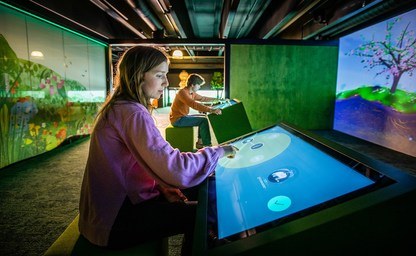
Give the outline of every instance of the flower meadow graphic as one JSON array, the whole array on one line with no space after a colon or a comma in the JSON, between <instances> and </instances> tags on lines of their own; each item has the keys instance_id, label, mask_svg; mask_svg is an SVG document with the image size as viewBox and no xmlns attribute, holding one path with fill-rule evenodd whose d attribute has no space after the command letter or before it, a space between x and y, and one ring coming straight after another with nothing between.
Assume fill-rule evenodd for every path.
<instances>
[{"instance_id":1,"label":"flower meadow graphic","mask_svg":"<svg viewBox=\"0 0 416 256\"><path fill-rule=\"evenodd\" d=\"M70 137L87 135L91 133L93 121L100 103L104 101L104 95L86 101L82 96L75 96L69 97L68 93L74 91L88 93L85 86L76 81L68 79L49 68L31 61L18 58L4 36L0 33L0 143L1 149L0 168L21 160L46 152L55 148Z\"/></svg>"}]
</instances>

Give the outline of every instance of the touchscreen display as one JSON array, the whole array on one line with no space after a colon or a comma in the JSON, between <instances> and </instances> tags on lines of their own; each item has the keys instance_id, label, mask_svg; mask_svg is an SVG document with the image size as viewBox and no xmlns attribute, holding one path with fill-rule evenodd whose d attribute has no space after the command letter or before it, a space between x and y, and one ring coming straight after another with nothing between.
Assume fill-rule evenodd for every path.
<instances>
[{"instance_id":1,"label":"touchscreen display","mask_svg":"<svg viewBox=\"0 0 416 256\"><path fill-rule=\"evenodd\" d=\"M227 100L229 99L221 101L220 100L219 104L213 105L212 108L215 109L223 109L232 105L237 104L237 101L235 100Z\"/></svg>"},{"instance_id":2,"label":"touchscreen display","mask_svg":"<svg viewBox=\"0 0 416 256\"><path fill-rule=\"evenodd\" d=\"M345 164L325 153L289 131L277 125L232 142L239 150L234 158L221 157L215 173L217 209L218 237L220 239L246 231L264 224L284 217L371 185L373 181Z\"/></svg>"}]
</instances>

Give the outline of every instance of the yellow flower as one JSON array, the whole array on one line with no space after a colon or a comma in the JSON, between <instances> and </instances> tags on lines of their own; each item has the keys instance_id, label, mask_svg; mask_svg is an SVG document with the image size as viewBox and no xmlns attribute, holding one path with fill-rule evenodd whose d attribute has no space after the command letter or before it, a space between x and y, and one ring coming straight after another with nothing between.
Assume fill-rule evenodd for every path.
<instances>
[{"instance_id":1,"label":"yellow flower","mask_svg":"<svg viewBox=\"0 0 416 256\"><path fill-rule=\"evenodd\" d=\"M29 123L29 130L30 134L32 137L36 135L36 131L34 129L35 125L33 123Z\"/></svg>"},{"instance_id":2,"label":"yellow flower","mask_svg":"<svg viewBox=\"0 0 416 256\"><path fill-rule=\"evenodd\" d=\"M35 126L36 134L37 136L39 133L39 129L42 128L38 125Z\"/></svg>"},{"instance_id":3,"label":"yellow flower","mask_svg":"<svg viewBox=\"0 0 416 256\"><path fill-rule=\"evenodd\" d=\"M26 138L24 141L25 144L28 145L33 143L33 140L29 139Z\"/></svg>"},{"instance_id":4,"label":"yellow flower","mask_svg":"<svg viewBox=\"0 0 416 256\"><path fill-rule=\"evenodd\" d=\"M29 131L31 136L33 137L38 135L39 133L39 129L42 128L38 125L36 125L32 123L30 123L29 126Z\"/></svg>"}]
</instances>

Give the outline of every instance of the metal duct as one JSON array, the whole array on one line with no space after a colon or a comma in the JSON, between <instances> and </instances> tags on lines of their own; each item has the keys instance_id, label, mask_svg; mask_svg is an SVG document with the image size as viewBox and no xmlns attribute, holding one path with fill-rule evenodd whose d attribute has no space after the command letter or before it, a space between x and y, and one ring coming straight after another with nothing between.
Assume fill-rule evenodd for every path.
<instances>
[{"instance_id":1,"label":"metal duct","mask_svg":"<svg viewBox=\"0 0 416 256\"><path fill-rule=\"evenodd\" d=\"M282 20L266 33L263 37L263 39L268 39L268 38L277 36L281 32L292 24L302 16L321 2L320 0L311 0L303 2L303 4L299 6L299 10L292 11L287 14ZM289 3L291 2L286 2Z\"/></svg>"},{"instance_id":2,"label":"metal duct","mask_svg":"<svg viewBox=\"0 0 416 256\"><path fill-rule=\"evenodd\" d=\"M104 3L99 0L90 0L91 4L92 3L105 12L110 16L122 24L127 28L143 39L147 39L147 38L144 34L129 23L127 22L127 18L123 15L111 5L108 6L108 5Z\"/></svg>"},{"instance_id":3,"label":"metal duct","mask_svg":"<svg viewBox=\"0 0 416 256\"><path fill-rule=\"evenodd\" d=\"M157 35L158 38L163 37L164 32L164 28L162 24L160 22L153 14L144 0L127 0L127 2L132 8L146 23L153 31L153 35L157 34L158 36Z\"/></svg>"},{"instance_id":4,"label":"metal duct","mask_svg":"<svg viewBox=\"0 0 416 256\"><path fill-rule=\"evenodd\" d=\"M371 3L356 11L351 13L320 29L304 37L304 40L313 39L317 36L330 37L334 37L339 34L343 32L366 22L383 14L384 14L393 9L395 9L412 1L410 0L406 1L394 0L379 0Z\"/></svg>"}]
</instances>

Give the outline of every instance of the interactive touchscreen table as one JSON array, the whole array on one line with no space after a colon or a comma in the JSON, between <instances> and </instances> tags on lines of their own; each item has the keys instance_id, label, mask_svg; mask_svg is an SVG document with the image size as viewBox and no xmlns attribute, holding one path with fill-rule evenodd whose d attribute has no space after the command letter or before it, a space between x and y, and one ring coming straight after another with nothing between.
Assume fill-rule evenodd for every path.
<instances>
[{"instance_id":1,"label":"interactive touchscreen table","mask_svg":"<svg viewBox=\"0 0 416 256\"><path fill-rule=\"evenodd\" d=\"M361 197L396 186L403 177L401 173L395 179L307 136L284 124L279 124L238 138L228 142L240 149L234 158L223 157L218 164L214 175L206 185L204 195L209 195L201 205L205 205L203 210L206 214L202 226L210 232L214 232L218 239L215 243L206 240L196 245L195 254L229 255L249 253L247 255L266 253L273 247L284 249L290 244L295 245L300 232L308 236L308 242L301 240L307 245L323 236L319 231L319 225L333 219L342 219L343 212L327 214L330 210L350 204L351 208L346 208L347 212L369 207L369 202L358 204L353 202ZM412 185L405 188L411 190L415 199L416 183L414 177L406 177ZM299 247L293 246L291 252L299 252ZM299 222L307 220L305 226L299 226ZM321 216L310 223L308 220L320 215ZM336 225L330 226L327 230L337 229ZM411 212L416 212L415 206L411 206ZM416 227L413 219L410 224ZM286 242L279 244L279 239ZM340 227L346 224L341 221ZM381 199L377 198L370 204Z\"/></svg>"},{"instance_id":2,"label":"interactive touchscreen table","mask_svg":"<svg viewBox=\"0 0 416 256\"><path fill-rule=\"evenodd\" d=\"M328 201L346 194L374 184L372 180L359 173L348 166L325 153L316 149L311 145L279 126L275 126L232 143L239 151L235 158L221 158L215 173L218 217L218 235L220 239L239 233Z\"/></svg>"}]
</instances>

